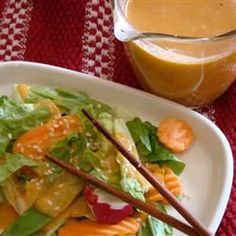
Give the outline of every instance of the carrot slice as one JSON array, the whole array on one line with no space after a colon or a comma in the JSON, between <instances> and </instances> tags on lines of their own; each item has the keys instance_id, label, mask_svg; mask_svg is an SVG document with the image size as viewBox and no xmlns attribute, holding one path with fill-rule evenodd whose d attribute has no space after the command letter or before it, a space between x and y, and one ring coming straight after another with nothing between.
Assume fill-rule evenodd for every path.
<instances>
[{"instance_id":1,"label":"carrot slice","mask_svg":"<svg viewBox=\"0 0 236 236\"><path fill-rule=\"evenodd\" d=\"M117 224L110 225L112 224L101 224L91 220L81 220L83 221L72 220L68 221L59 231L59 236L108 236L115 235L119 236L124 235L136 235L140 227L139 223L136 219L131 217L128 217Z\"/></svg>"},{"instance_id":2,"label":"carrot slice","mask_svg":"<svg viewBox=\"0 0 236 236\"><path fill-rule=\"evenodd\" d=\"M174 196L179 197L182 193L182 185L178 176L176 176L172 170L166 166L164 166L165 174L165 185L166 187ZM163 199L162 203L165 204L169 204L167 200L165 199Z\"/></svg>"},{"instance_id":3,"label":"carrot slice","mask_svg":"<svg viewBox=\"0 0 236 236\"><path fill-rule=\"evenodd\" d=\"M188 149L191 145L194 140L194 135L191 126L190 126L185 122L184 121L173 118L169 118L164 120L160 123L160 124L157 131L157 135L161 143L165 144L164 145L175 153L181 153Z\"/></svg>"},{"instance_id":4,"label":"carrot slice","mask_svg":"<svg viewBox=\"0 0 236 236\"><path fill-rule=\"evenodd\" d=\"M160 167L156 164L146 164L146 166L159 181L175 196L177 197L181 195L182 191L182 185L179 178L174 173L171 169L166 166ZM168 203L166 199L155 189L152 186L145 195L146 199L150 202L161 202L165 204L167 204Z\"/></svg>"},{"instance_id":5,"label":"carrot slice","mask_svg":"<svg viewBox=\"0 0 236 236\"><path fill-rule=\"evenodd\" d=\"M21 136L13 145L13 153L21 153L32 158L37 159L43 159L45 155L48 151L52 143L68 135L73 132L82 132L82 124L79 116L73 115L69 115L67 116L59 117L55 117L46 123L29 131Z\"/></svg>"}]
</instances>

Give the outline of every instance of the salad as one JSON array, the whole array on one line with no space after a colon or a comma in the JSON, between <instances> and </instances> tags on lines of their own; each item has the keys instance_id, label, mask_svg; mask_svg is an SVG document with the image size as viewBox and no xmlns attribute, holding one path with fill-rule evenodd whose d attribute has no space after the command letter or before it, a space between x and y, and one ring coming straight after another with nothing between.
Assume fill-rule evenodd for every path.
<instances>
[{"instance_id":1,"label":"salad","mask_svg":"<svg viewBox=\"0 0 236 236\"><path fill-rule=\"evenodd\" d=\"M174 234L171 227L111 195L95 187L88 184L79 178L69 173L45 158L46 153L62 160L143 201L152 203L161 211L166 212L168 203L106 139L93 126L82 113L81 109L86 109L153 173L166 188L179 198L184 194L179 177L186 165L175 155L189 149L194 139L191 127L183 121L173 118L168 118L164 120L157 126L141 119L118 108L113 107L93 99L83 92L65 90L60 88L56 88L19 84L14 86L13 99L6 96L0 96L0 235L5 236L107 236L119 235L160 236L169 236Z\"/></svg>"}]
</instances>

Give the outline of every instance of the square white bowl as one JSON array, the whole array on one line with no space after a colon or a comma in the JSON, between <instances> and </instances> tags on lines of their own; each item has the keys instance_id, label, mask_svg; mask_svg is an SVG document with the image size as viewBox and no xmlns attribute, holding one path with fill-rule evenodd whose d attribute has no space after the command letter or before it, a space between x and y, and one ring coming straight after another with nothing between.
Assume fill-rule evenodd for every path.
<instances>
[{"instance_id":1,"label":"square white bowl","mask_svg":"<svg viewBox=\"0 0 236 236\"><path fill-rule=\"evenodd\" d=\"M96 77L65 69L53 66L35 63L25 62L5 62L0 64L0 94L10 95L14 84L22 82L32 84L66 88L83 91L87 93L94 98L105 102L113 106L118 106L123 107L145 120L151 121L155 126L163 119L167 117L174 117L182 119L189 123L192 127L196 136L196 140L190 149L179 157L186 163L186 167L181 177L186 195L182 201L183 205L187 207L193 215L200 219L213 233L215 233L221 221L228 201L232 185L233 175L233 159L230 146L226 138L219 128L205 117L190 109L167 100L135 89L112 82L100 79ZM170 213L182 219L173 209L169 209ZM175 231L175 235L183 235L176 231Z\"/></svg>"}]
</instances>

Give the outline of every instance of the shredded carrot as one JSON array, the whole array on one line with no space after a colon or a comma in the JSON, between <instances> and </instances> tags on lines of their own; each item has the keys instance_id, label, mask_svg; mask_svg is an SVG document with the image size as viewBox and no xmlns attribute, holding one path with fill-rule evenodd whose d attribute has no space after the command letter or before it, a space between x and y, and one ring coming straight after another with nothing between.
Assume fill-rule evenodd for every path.
<instances>
[{"instance_id":1,"label":"shredded carrot","mask_svg":"<svg viewBox=\"0 0 236 236\"><path fill-rule=\"evenodd\" d=\"M82 132L82 126L81 121L79 117L75 115L67 115L69 116L56 117L52 119L46 123L29 131L18 138L18 140L14 143L13 148L13 153L21 153L32 158L37 159L43 159L48 150L52 143L75 131Z\"/></svg>"},{"instance_id":2,"label":"shredded carrot","mask_svg":"<svg viewBox=\"0 0 236 236\"><path fill-rule=\"evenodd\" d=\"M191 145L194 139L194 135L191 126L190 126L185 122L184 121L173 118L170 118L163 120L160 124L157 131L157 135L159 139L164 145L175 153L181 153L188 149Z\"/></svg>"}]
</instances>

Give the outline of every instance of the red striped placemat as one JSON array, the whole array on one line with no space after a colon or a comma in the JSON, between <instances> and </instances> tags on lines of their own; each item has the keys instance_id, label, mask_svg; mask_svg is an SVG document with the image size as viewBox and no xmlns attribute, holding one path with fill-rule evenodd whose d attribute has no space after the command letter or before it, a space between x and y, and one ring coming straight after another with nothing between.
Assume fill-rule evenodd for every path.
<instances>
[{"instance_id":1,"label":"red striped placemat","mask_svg":"<svg viewBox=\"0 0 236 236\"><path fill-rule=\"evenodd\" d=\"M140 87L129 65L121 43L116 40L113 35L111 4L110 0L0 0L0 60L23 60L39 62L55 65L95 75L103 78L138 88ZM198 110L218 125L225 134L229 141L233 150L234 158L236 158L236 84L235 82L227 92L212 104ZM221 224L216 235L236 235L236 182L234 178L233 188L228 206Z\"/></svg>"}]
</instances>

